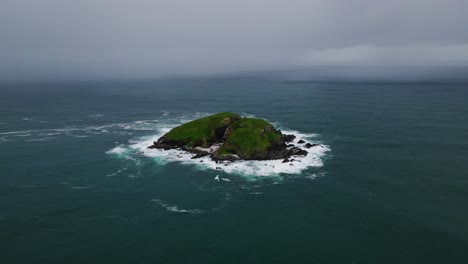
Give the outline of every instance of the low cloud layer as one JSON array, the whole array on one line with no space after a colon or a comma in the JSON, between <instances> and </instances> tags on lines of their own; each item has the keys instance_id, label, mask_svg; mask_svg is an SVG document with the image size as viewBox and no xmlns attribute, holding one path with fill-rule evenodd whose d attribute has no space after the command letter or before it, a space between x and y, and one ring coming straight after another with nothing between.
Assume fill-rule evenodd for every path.
<instances>
[{"instance_id":1,"label":"low cloud layer","mask_svg":"<svg viewBox=\"0 0 468 264\"><path fill-rule=\"evenodd\" d=\"M354 1L322 0L302 0L290 1L268 0L240 0L236 1L210 0L191 1L187 0L83 0L79 1L63 0L2 0L0 4L0 79L45 79L150 78L171 75L192 75L225 73L313 66L468 66L468 15L468 0L406 0L384 1L358 0Z\"/></svg>"}]
</instances>

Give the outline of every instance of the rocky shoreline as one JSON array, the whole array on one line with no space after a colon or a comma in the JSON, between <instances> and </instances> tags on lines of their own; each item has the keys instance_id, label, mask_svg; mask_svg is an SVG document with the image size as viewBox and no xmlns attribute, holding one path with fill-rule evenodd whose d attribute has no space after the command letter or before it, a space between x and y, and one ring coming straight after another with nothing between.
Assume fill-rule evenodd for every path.
<instances>
[{"instance_id":1,"label":"rocky shoreline","mask_svg":"<svg viewBox=\"0 0 468 264\"><path fill-rule=\"evenodd\" d=\"M184 146L180 146L175 142L169 142L161 138L157 141L153 141L153 145L147 147L150 149L161 149L165 150L174 149L178 149L194 154L193 159L209 156L212 160L217 161L226 161L249 160L284 160L282 161L290 160L294 156L305 156L309 153L307 151L293 144L285 144L291 142L295 139L295 135L284 135L283 140L284 144L280 144L267 152L266 158L256 159L257 158L247 159L241 159L237 154L219 155L216 151L220 145L218 142L206 148L197 147L193 148L189 148ZM319 144L306 143L303 147L308 148L320 146Z\"/></svg>"}]
</instances>

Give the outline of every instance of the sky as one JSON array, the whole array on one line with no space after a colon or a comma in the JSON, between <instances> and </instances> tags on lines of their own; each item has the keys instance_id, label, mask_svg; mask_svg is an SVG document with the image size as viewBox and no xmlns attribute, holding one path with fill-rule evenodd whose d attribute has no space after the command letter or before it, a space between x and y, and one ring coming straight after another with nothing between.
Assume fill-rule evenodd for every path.
<instances>
[{"instance_id":1,"label":"sky","mask_svg":"<svg viewBox=\"0 0 468 264\"><path fill-rule=\"evenodd\" d=\"M388 67L394 69L409 67L449 67L468 66L468 0L458 0L247 0L78 0L0 0L0 80L150 78L183 75L205 75L309 67L354 67L361 68Z\"/></svg>"}]
</instances>

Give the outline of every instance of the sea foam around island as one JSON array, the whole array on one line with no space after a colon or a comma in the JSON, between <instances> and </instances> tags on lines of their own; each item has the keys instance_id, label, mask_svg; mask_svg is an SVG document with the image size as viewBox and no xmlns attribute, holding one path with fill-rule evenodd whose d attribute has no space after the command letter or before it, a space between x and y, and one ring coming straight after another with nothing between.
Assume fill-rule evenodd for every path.
<instances>
[{"instance_id":1,"label":"sea foam around island","mask_svg":"<svg viewBox=\"0 0 468 264\"><path fill-rule=\"evenodd\" d=\"M304 157L296 156L292 158L296 161L283 163L282 160L274 160L258 161L252 160L221 163L217 163L213 161L208 157L193 159L194 154L179 150L171 150L147 149L151 145L171 129L180 124L171 124L164 123L155 127L155 134L130 140L127 144L120 144L106 152L106 153L117 157L135 161L143 157L150 158L160 164L166 164L171 162L175 162L187 165L193 165L196 169L203 170L211 170L240 175L245 176L277 176L283 174L299 174L305 170L312 167L323 167L323 157L330 151L330 147L318 140L318 134L309 134L287 129L281 128L283 134L292 134L296 136L292 144L301 147L309 153ZM320 144L320 145L308 149L304 147L305 143ZM302 144L298 143L299 139L306 142ZM183 117L182 122L190 121Z\"/></svg>"}]
</instances>

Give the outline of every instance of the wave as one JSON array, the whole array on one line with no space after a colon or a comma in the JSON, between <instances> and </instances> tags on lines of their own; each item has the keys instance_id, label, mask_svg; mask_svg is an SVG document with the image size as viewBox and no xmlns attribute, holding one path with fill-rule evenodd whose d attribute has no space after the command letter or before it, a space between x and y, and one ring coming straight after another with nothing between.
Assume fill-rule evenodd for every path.
<instances>
[{"instance_id":1,"label":"wave","mask_svg":"<svg viewBox=\"0 0 468 264\"><path fill-rule=\"evenodd\" d=\"M45 137L43 138L36 138L25 140L28 142L41 142L53 140L56 137Z\"/></svg>"},{"instance_id":2,"label":"wave","mask_svg":"<svg viewBox=\"0 0 468 264\"><path fill-rule=\"evenodd\" d=\"M33 138L33 140L29 139L25 141L43 141L53 139L51 136L57 137L62 136L81 138L89 137L95 135L107 134L132 135L134 131L154 131L161 122L157 119L153 120L141 120L125 123L115 123L98 126L69 126L61 128L35 129L0 132L0 135L3 141L14 141L21 140L21 137L25 138Z\"/></svg>"},{"instance_id":3,"label":"wave","mask_svg":"<svg viewBox=\"0 0 468 264\"><path fill-rule=\"evenodd\" d=\"M35 120L31 118L21 118L22 121L27 121L41 123L48 123L47 121L39 120Z\"/></svg>"},{"instance_id":4,"label":"wave","mask_svg":"<svg viewBox=\"0 0 468 264\"><path fill-rule=\"evenodd\" d=\"M112 177L118 175L122 173L128 169L129 168L125 167L121 169L120 169L113 173L108 174L105 176L109 177Z\"/></svg>"},{"instance_id":5,"label":"wave","mask_svg":"<svg viewBox=\"0 0 468 264\"><path fill-rule=\"evenodd\" d=\"M158 204L164 208L168 211L178 213L185 213L198 214L203 213L203 211L198 209L182 209L177 206L168 204L163 202L162 200L156 199L149 200Z\"/></svg>"},{"instance_id":6,"label":"wave","mask_svg":"<svg viewBox=\"0 0 468 264\"><path fill-rule=\"evenodd\" d=\"M89 189L93 187L87 186L74 186L70 188L73 189L80 190L85 189Z\"/></svg>"}]
</instances>

